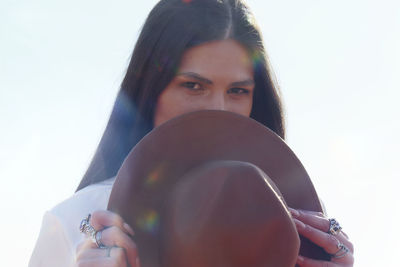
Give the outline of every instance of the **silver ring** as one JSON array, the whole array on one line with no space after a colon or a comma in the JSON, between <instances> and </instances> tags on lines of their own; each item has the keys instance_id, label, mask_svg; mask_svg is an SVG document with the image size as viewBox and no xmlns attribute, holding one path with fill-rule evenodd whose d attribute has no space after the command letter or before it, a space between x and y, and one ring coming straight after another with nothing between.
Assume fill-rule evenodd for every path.
<instances>
[{"instance_id":1,"label":"silver ring","mask_svg":"<svg viewBox=\"0 0 400 267\"><path fill-rule=\"evenodd\" d=\"M107 253L106 257L110 257L111 253L111 251L112 247L107 247Z\"/></svg>"},{"instance_id":2,"label":"silver ring","mask_svg":"<svg viewBox=\"0 0 400 267\"><path fill-rule=\"evenodd\" d=\"M102 231L96 231L92 225L90 223L91 214L89 214L81 221L80 226L80 232L85 234L90 237L92 241L96 244L98 248L107 248L101 241L101 239Z\"/></svg>"},{"instance_id":3,"label":"silver ring","mask_svg":"<svg viewBox=\"0 0 400 267\"><path fill-rule=\"evenodd\" d=\"M331 257L334 258L341 258L345 256L349 251L349 250L343 243L339 243L337 246L339 250L334 254L331 254Z\"/></svg>"},{"instance_id":4,"label":"silver ring","mask_svg":"<svg viewBox=\"0 0 400 267\"><path fill-rule=\"evenodd\" d=\"M102 232L102 230L99 231L96 231L95 235L94 233L94 240L92 239L94 241L98 248L104 249L105 248L109 248L101 242Z\"/></svg>"},{"instance_id":5,"label":"silver ring","mask_svg":"<svg viewBox=\"0 0 400 267\"><path fill-rule=\"evenodd\" d=\"M328 233L334 235L336 235L341 232L342 228L336 220L337 219L332 218L330 219L329 220L329 224L330 222Z\"/></svg>"},{"instance_id":6,"label":"silver ring","mask_svg":"<svg viewBox=\"0 0 400 267\"><path fill-rule=\"evenodd\" d=\"M81 221L80 225L80 229L79 227L80 232L85 234L89 236L93 239L96 232L96 231L90 223L91 214L89 214Z\"/></svg>"}]
</instances>

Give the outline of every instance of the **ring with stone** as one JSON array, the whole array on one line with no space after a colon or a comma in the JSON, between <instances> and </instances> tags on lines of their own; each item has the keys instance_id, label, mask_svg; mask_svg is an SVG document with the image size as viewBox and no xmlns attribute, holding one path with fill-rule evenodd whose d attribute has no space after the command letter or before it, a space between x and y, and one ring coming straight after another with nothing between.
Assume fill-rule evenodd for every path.
<instances>
[{"instance_id":1,"label":"ring with stone","mask_svg":"<svg viewBox=\"0 0 400 267\"><path fill-rule=\"evenodd\" d=\"M80 226L80 232L85 234L90 237L92 241L96 244L98 248L107 248L101 241L101 239L102 231L96 231L92 225L90 223L91 214L89 214L81 221Z\"/></svg>"},{"instance_id":2,"label":"ring with stone","mask_svg":"<svg viewBox=\"0 0 400 267\"><path fill-rule=\"evenodd\" d=\"M336 253L332 254L331 255L332 258L336 258L336 259L344 257L349 251L349 250L343 243L339 243L337 246L339 250Z\"/></svg>"},{"instance_id":3,"label":"ring with stone","mask_svg":"<svg viewBox=\"0 0 400 267\"><path fill-rule=\"evenodd\" d=\"M80 226L80 232L85 234L89 236L93 239L96 232L96 231L92 225L90 223L91 214L89 214L81 221Z\"/></svg>"},{"instance_id":4,"label":"ring with stone","mask_svg":"<svg viewBox=\"0 0 400 267\"><path fill-rule=\"evenodd\" d=\"M94 235L94 240L92 237L92 239L97 246L97 247L102 249L107 248L109 247L105 245L101 242L102 230L98 231L97 230L95 234Z\"/></svg>"},{"instance_id":5,"label":"ring with stone","mask_svg":"<svg viewBox=\"0 0 400 267\"><path fill-rule=\"evenodd\" d=\"M328 233L334 235L336 235L341 232L342 228L336 220L337 219L332 218L330 219L329 220L329 224L330 222Z\"/></svg>"}]
</instances>

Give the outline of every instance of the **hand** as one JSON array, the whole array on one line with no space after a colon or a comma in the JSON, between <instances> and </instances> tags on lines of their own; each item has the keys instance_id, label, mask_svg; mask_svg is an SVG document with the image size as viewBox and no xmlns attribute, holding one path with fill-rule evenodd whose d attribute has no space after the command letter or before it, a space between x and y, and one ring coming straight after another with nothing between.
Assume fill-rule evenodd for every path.
<instances>
[{"instance_id":1,"label":"hand","mask_svg":"<svg viewBox=\"0 0 400 267\"><path fill-rule=\"evenodd\" d=\"M101 231L101 239L99 240L106 248L98 248L89 236L78 245L76 252L76 266L81 267L140 267L140 263L138 257L136 245L130 237L134 235L132 228L126 223L123 220L119 215L109 211L104 210L94 211L91 215L90 223L96 231Z\"/></svg>"},{"instance_id":2,"label":"hand","mask_svg":"<svg viewBox=\"0 0 400 267\"><path fill-rule=\"evenodd\" d=\"M330 262L307 258L301 255L298 255L297 264L303 267L349 267L353 266L354 260L353 254L354 250L353 245L349 240L348 236L342 231L335 235L328 233L330 226L329 219L319 212L301 210L297 210L289 208L296 226L298 233L324 249L329 254L333 255L339 251L338 244L342 244L350 251L342 257L338 258L332 257ZM345 251L340 251L341 253Z\"/></svg>"}]
</instances>

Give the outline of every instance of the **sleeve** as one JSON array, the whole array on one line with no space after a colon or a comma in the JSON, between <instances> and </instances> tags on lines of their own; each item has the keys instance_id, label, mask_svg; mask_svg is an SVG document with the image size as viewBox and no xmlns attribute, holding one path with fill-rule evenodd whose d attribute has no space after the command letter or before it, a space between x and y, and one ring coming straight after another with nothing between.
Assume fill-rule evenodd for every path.
<instances>
[{"instance_id":1,"label":"sleeve","mask_svg":"<svg viewBox=\"0 0 400 267\"><path fill-rule=\"evenodd\" d=\"M29 262L29 267L51 267L55 266L60 267L72 267L74 263L75 252L72 248L72 244L68 239L64 228L59 218L50 212L46 212L43 218L42 224L38 239Z\"/></svg>"}]
</instances>

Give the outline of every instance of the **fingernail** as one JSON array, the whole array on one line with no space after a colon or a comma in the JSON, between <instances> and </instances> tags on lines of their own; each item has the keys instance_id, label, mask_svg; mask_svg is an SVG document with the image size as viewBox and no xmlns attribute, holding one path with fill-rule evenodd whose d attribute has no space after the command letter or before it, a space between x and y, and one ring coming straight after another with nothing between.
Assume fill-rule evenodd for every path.
<instances>
[{"instance_id":1,"label":"fingernail","mask_svg":"<svg viewBox=\"0 0 400 267\"><path fill-rule=\"evenodd\" d=\"M298 229L304 229L305 228L305 224L302 222L296 219L294 219L295 224Z\"/></svg>"},{"instance_id":2,"label":"fingernail","mask_svg":"<svg viewBox=\"0 0 400 267\"><path fill-rule=\"evenodd\" d=\"M304 257L303 257L299 255L298 255L297 259L297 263L299 263L300 264L304 262Z\"/></svg>"},{"instance_id":3,"label":"fingernail","mask_svg":"<svg viewBox=\"0 0 400 267\"><path fill-rule=\"evenodd\" d=\"M133 237L134 233L134 232L132 228L126 223L124 223L123 226L125 230L129 232Z\"/></svg>"},{"instance_id":4,"label":"fingernail","mask_svg":"<svg viewBox=\"0 0 400 267\"><path fill-rule=\"evenodd\" d=\"M288 208L293 217L297 217L296 218L300 216L300 214L297 210L290 208Z\"/></svg>"}]
</instances>

